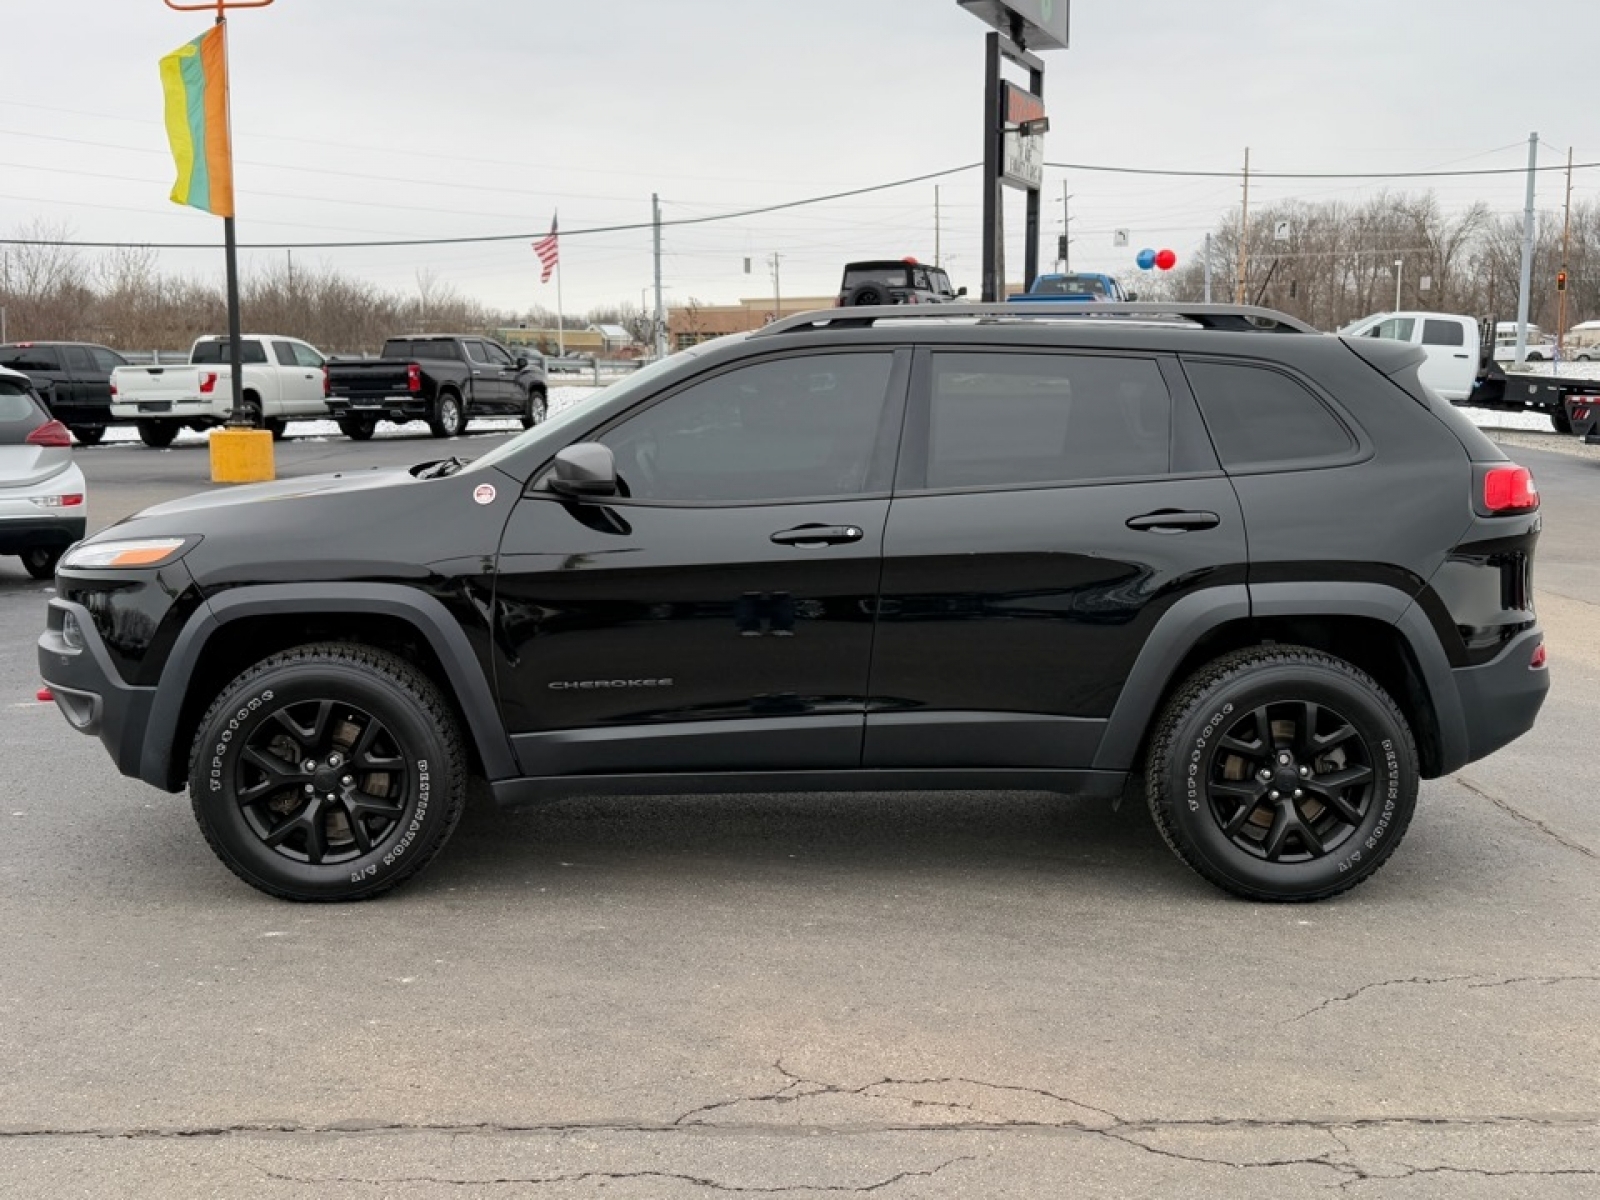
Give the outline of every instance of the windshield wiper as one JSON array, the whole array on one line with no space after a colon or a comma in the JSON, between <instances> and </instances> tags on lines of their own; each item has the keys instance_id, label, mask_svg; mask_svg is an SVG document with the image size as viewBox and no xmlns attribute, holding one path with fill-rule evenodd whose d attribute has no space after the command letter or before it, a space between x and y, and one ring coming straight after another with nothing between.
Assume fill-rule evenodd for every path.
<instances>
[{"instance_id":1,"label":"windshield wiper","mask_svg":"<svg viewBox=\"0 0 1600 1200\"><path fill-rule=\"evenodd\" d=\"M424 464L414 469L413 473L416 478L423 479L430 479L446 477L459 472L471 460L453 456L449 458Z\"/></svg>"}]
</instances>

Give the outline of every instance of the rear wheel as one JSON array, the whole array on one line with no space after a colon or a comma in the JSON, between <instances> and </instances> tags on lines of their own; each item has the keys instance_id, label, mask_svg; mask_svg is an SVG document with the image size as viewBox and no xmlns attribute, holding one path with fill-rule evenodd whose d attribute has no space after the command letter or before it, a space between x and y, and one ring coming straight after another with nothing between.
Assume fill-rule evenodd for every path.
<instances>
[{"instance_id":1,"label":"rear wheel","mask_svg":"<svg viewBox=\"0 0 1600 1200\"><path fill-rule=\"evenodd\" d=\"M50 580L54 578L56 567L64 552L64 547L36 547L25 550L20 557L25 569L31 577L37 580Z\"/></svg>"},{"instance_id":2,"label":"rear wheel","mask_svg":"<svg viewBox=\"0 0 1600 1200\"><path fill-rule=\"evenodd\" d=\"M333 643L303 646L269 657L229 683L201 721L192 750L189 781L194 814L209 844L226 865L249 884L277 897L300 901L361 900L385 892L419 872L445 844L459 819L465 803L465 757L454 714L435 685L402 658L373 648Z\"/></svg>"},{"instance_id":3,"label":"rear wheel","mask_svg":"<svg viewBox=\"0 0 1600 1200\"><path fill-rule=\"evenodd\" d=\"M137 421L136 426L140 439L146 446L154 448L164 448L170 446L179 431L179 425L174 421Z\"/></svg>"},{"instance_id":4,"label":"rear wheel","mask_svg":"<svg viewBox=\"0 0 1600 1200\"><path fill-rule=\"evenodd\" d=\"M265 420L264 426L271 434L275 442L283 440L286 434L287 420L283 418L274 418Z\"/></svg>"},{"instance_id":5,"label":"rear wheel","mask_svg":"<svg viewBox=\"0 0 1600 1200\"><path fill-rule=\"evenodd\" d=\"M1571 434L1573 430L1570 419L1564 407L1558 407L1549 414L1554 431L1561 434Z\"/></svg>"},{"instance_id":6,"label":"rear wheel","mask_svg":"<svg viewBox=\"0 0 1600 1200\"><path fill-rule=\"evenodd\" d=\"M102 424L93 424L89 425L74 425L69 427L72 434L81 444L90 446L99 444L105 436L106 426Z\"/></svg>"},{"instance_id":7,"label":"rear wheel","mask_svg":"<svg viewBox=\"0 0 1600 1200\"><path fill-rule=\"evenodd\" d=\"M436 402L434 416L428 422L432 435L437 438L455 437L460 435L466 427L466 420L460 398L452 392L441 393Z\"/></svg>"},{"instance_id":8,"label":"rear wheel","mask_svg":"<svg viewBox=\"0 0 1600 1200\"><path fill-rule=\"evenodd\" d=\"M376 425L376 418L357 416L353 417L340 417L337 422L341 432L353 440L360 441L370 440L374 433Z\"/></svg>"},{"instance_id":9,"label":"rear wheel","mask_svg":"<svg viewBox=\"0 0 1600 1200\"><path fill-rule=\"evenodd\" d=\"M1419 785L1417 750L1407 723L1395 703L1372 678L1345 661L1303 647L1272 647L1240 651L1217 660L1193 676L1171 700L1158 724L1146 769L1147 796L1154 820L1168 845L1196 872L1234 895L1261 901L1311 901L1341 893L1373 874L1396 848L1410 821Z\"/></svg>"}]
</instances>

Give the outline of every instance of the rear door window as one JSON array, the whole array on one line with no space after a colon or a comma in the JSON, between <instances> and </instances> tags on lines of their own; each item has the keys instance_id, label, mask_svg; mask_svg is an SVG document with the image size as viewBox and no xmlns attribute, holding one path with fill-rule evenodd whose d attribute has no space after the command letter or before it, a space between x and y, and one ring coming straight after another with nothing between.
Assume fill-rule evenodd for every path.
<instances>
[{"instance_id":1,"label":"rear door window","mask_svg":"<svg viewBox=\"0 0 1600 1200\"><path fill-rule=\"evenodd\" d=\"M959 352L933 354L927 416L926 480L903 480L910 488L959 489L1059 484L1085 480L1166 475L1171 461L1172 398L1155 360L1105 355Z\"/></svg>"},{"instance_id":2,"label":"rear door window","mask_svg":"<svg viewBox=\"0 0 1600 1200\"><path fill-rule=\"evenodd\" d=\"M91 354L98 370L108 374L118 366L127 365L127 361L120 355L104 347L91 347Z\"/></svg>"},{"instance_id":3,"label":"rear door window","mask_svg":"<svg viewBox=\"0 0 1600 1200\"><path fill-rule=\"evenodd\" d=\"M1428 345L1456 347L1466 345L1465 333L1461 324L1457 322L1433 319L1425 319L1423 329L1423 344Z\"/></svg>"},{"instance_id":4,"label":"rear door window","mask_svg":"<svg viewBox=\"0 0 1600 1200\"><path fill-rule=\"evenodd\" d=\"M62 348L67 366L74 374L85 375L92 374L95 369L93 359L87 348L79 346L70 346Z\"/></svg>"}]
</instances>

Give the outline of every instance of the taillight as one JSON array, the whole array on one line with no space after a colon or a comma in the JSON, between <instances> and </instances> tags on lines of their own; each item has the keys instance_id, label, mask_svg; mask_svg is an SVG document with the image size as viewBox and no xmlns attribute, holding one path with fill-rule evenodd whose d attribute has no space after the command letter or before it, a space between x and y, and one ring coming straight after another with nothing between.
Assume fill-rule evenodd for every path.
<instances>
[{"instance_id":1,"label":"taillight","mask_svg":"<svg viewBox=\"0 0 1600 1200\"><path fill-rule=\"evenodd\" d=\"M200 394L205 395L213 394L219 377L217 372L206 372L201 375L199 387Z\"/></svg>"},{"instance_id":2,"label":"taillight","mask_svg":"<svg viewBox=\"0 0 1600 1200\"><path fill-rule=\"evenodd\" d=\"M407 390L414 393L421 391L421 375L420 366L416 363L408 363L407 368Z\"/></svg>"},{"instance_id":3,"label":"taillight","mask_svg":"<svg viewBox=\"0 0 1600 1200\"><path fill-rule=\"evenodd\" d=\"M1534 650L1530 659L1529 665L1529 669L1533 670L1545 668L1547 664L1547 653L1545 644L1541 642Z\"/></svg>"},{"instance_id":4,"label":"taillight","mask_svg":"<svg viewBox=\"0 0 1600 1200\"><path fill-rule=\"evenodd\" d=\"M328 367L325 364L322 368L323 384L324 398L331 396L331 381Z\"/></svg>"},{"instance_id":5,"label":"taillight","mask_svg":"<svg viewBox=\"0 0 1600 1200\"><path fill-rule=\"evenodd\" d=\"M110 395L114 397L118 395L118 389L113 379L109 384Z\"/></svg>"},{"instance_id":6,"label":"taillight","mask_svg":"<svg viewBox=\"0 0 1600 1200\"><path fill-rule=\"evenodd\" d=\"M1483 503L1490 514L1531 510L1537 508L1539 504L1537 489L1530 470L1513 464L1489 468L1484 477Z\"/></svg>"},{"instance_id":7,"label":"taillight","mask_svg":"<svg viewBox=\"0 0 1600 1200\"><path fill-rule=\"evenodd\" d=\"M71 447L71 436L66 426L58 420L51 420L32 431L25 439L26 444L44 447Z\"/></svg>"}]
</instances>

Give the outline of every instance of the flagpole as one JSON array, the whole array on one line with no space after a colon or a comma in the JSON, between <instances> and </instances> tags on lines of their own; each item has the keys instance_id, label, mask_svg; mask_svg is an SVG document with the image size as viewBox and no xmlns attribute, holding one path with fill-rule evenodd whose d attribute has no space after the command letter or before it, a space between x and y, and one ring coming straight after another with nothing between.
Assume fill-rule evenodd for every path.
<instances>
[{"instance_id":1,"label":"flagpole","mask_svg":"<svg viewBox=\"0 0 1600 1200\"><path fill-rule=\"evenodd\" d=\"M235 220L232 215L224 216L226 292L227 296L231 385L231 410L225 426L231 429L250 428L243 409L242 335L238 277ZM215 23L222 31L224 62L227 63L227 39L226 18L220 4ZM231 96L224 104L230 130L228 140L231 154Z\"/></svg>"},{"instance_id":2,"label":"flagpole","mask_svg":"<svg viewBox=\"0 0 1600 1200\"><path fill-rule=\"evenodd\" d=\"M559 251L559 244L557 241L557 256L555 268L558 298L558 355L565 357L564 341L564 314L561 283L562 278ZM558 213L553 216L553 228L558 227Z\"/></svg>"}]
</instances>

